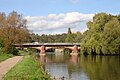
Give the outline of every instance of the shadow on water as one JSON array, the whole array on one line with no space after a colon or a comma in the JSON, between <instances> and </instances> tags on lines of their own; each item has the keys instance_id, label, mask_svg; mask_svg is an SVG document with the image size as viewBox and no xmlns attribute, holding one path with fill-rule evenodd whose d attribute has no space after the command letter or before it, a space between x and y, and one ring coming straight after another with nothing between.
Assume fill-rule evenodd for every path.
<instances>
[{"instance_id":1,"label":"shadow on water","mask_svg":"<svg viewBox=\"0 0 120 80\"><path fill-rule=\"evenodd\" d=\"M45 56L40 56L39 60L41 64L43 64L45 70L49 72L51 76L54 80L120 80L120 56L92 56L88 55L86 56L82 55L78 56L61 55L49 54Z\"/></svg>"}]
</instances>

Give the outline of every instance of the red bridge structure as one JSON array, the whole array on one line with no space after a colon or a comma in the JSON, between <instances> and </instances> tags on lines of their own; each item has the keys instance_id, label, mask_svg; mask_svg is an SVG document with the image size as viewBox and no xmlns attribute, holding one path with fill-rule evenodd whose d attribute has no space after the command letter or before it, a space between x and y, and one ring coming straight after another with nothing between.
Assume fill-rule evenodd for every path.
<instances>
[{"instance_id":1,"label":"red bridge structure","mask_svg":"<svg viewBox=\"0 0 120 80\"><path fill-rule=\"evenodd\" d=\"M14 44L15 47L19 47L26 48L30 47L31 48L35 48L39 50L40 51L40 55L45 55L45 51L48 49L52 48L59 49L64 49L64 48L72 50L71 56L72 55L78 55L78 51L80 48L80 43L40 43L36 42L38 43L28 43L18 44Z\"/></svg>"}]
</instances>

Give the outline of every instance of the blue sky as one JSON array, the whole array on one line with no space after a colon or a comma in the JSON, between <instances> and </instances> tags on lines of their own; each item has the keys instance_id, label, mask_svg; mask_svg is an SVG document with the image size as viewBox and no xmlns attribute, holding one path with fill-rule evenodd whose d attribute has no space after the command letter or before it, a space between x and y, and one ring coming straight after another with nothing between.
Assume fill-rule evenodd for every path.
<instances>
[{"instance_id":1,"label":"blue sky","mask_svg":"<svg viewBox=\"0 0 120 80\"><path fill-rule=\"evenodd\" d=\"M28 26L30 30L36 33L41 34L50 34L63 33L67 31L68 26L72 28L74 32L75 31L84 31L87 29L86 26L86 21L87 23L89 19L90 21L95 13L103 12L115 14L119 14L120 12L120 0L0 0L0 12L4 12L7 14L9 14L12 10L19 12L17 13L23 14L26 19L28 19ZM81 18L76 18L79 17Z\"/></svg>"}]
</instances>

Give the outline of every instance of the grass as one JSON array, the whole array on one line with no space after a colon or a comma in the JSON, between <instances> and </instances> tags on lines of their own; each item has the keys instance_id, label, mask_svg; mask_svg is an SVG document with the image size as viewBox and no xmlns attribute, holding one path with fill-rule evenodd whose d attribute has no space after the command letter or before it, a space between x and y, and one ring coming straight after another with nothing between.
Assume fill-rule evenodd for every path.
<instances>
[{"instance_id":1,"label":"grass","mask_svg":"<svg viewBox=\"0 0 120 80\"><path fill-rule=\"evenodd\" d=\"M23 60L13 68L5 75L4 80L51 80L50 77L50 75L46 72L43 70L42 66L40 66L39 62L35 61L35 60L32 56L28 55L26 56L24 56Z\"/></svg>"},{"instance_id":2,"label":"grass","mask_svg":"<svg viewBox=\"0 0 120 80\"><path fill-rule=\"evenodd\" d=\"M0 54L0 62L1 62L13 56L12 54Z\"/></svg>"}]
</instances>

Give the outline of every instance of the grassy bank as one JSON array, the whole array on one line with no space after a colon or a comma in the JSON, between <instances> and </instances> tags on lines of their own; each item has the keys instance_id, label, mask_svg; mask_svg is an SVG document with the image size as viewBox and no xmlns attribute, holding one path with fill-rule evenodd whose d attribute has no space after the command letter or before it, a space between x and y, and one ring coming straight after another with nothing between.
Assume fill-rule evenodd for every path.
<instances>
[{"instance_id":1,"label":"grassy bank","mask_svg":"<svg viewBox=\"0 0 120 80\"><path fill-rule=\"evenodd\" d=\"M1 62L13 56L12 54L0 54L0 62Z\"/></svg>"},{"instance_id":2,"label":"grassy bank","mask_svg":"<svg viewBox=\"0 0 120 80\"><path fill-rule=\"evenodd\" d=\"M34 60L34 58L29 55L28 55L24 57L22 61L23 62L21 62L18 64L5 75L4 80L50 80L50 76L45 72L44 71L42 67L40 66L38 62Z\"/></svg>"}]
</instances>

